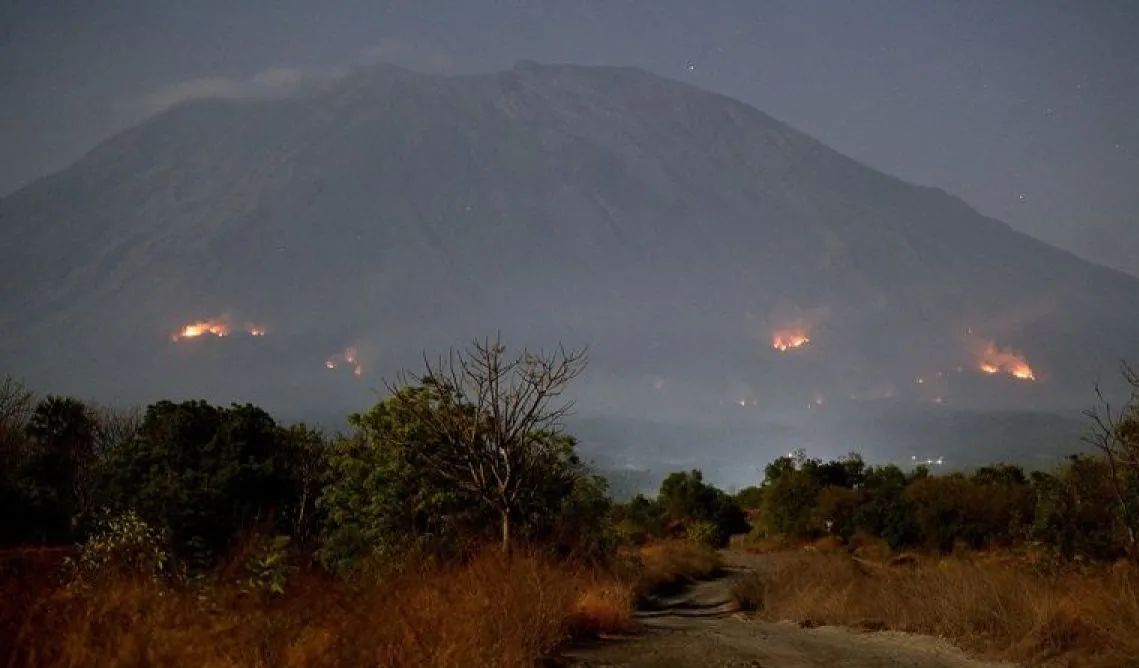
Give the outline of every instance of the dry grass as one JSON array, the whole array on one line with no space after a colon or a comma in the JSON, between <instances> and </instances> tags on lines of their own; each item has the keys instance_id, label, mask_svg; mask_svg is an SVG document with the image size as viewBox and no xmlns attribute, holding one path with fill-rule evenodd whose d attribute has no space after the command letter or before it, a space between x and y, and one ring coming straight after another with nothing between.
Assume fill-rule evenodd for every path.
<instances>
[{"instance_id":1,"label":"dry grass","mask_svg":"<svg viewBox=\"0 0 1139 668\"><path fill-rule=\"evenodd\" d=\"M616 581L600 581L590 585L579 595L570 619L573 635L578 637L617 633L632 633L638 629L633 617L634 595L631 587Z\"/></svg>"},{"instance_id":2,"label":"dry grass","mask_svg":"<svg viewBox=\"0 0 1139 668\"><path fill-rule=\"evenodd\" d=\"M0 551L0 622L0 662L15 650L16 631L25 621L29 612L46 594L59 586L64 559L72 555L72 550L56 548L13 548Z\"/></svg>"},{"instance_id":3,"label":"dry grass","mask_svg":"<svg viewBox=\"0 0 1139 668\"><path fill-rule=\"evenodd\" d=\"M639 560L642 566L635 589L638 596L680 585L695 579L707 578L718 572L721 567L721 559L714 550L694 543L683 541L665 541L640 547Z\"/></svg>"},{"instance_id":4,"label":"dry grass","mask_svg":"<svg viewBox=\"0 0 1139 668\"><path fill-rule=\"evenodd\" d=\"M773 556L777 564L762 593L763 616L773 619L788 619L809 625L834 624L873 629L892 629L950 638L967 649L998 658L1041 664L1095 667L1139 665L1139 577L1129 568L1042 575L1009 560L977 558L911 559L903 566L891 566L837 554L800 552Z\"/></svg>"},{"instance_id":5,"label":"dry grass","mask_svg":"<svg viewBox=\"0 0 1139 668\"><path fill-rule=\"evenodd\" d=\"M516 554L508 558L489 551L466 564L415 568L368 587L354 587L313 573L294 578L285 597L271 601L246 597L229 587L206 592L174 589L147 582L118 582L94 591L59 589L43 597L20 627L10 666L332 666L355 665L400 666L530 666L576 634L627 631L632 626L630 588L604 574L585 572L537 555Z\"/></svg>"},{"instance_id":6,"label":"dry grass","mask_svg":"<svg viewBox=\"0 0 1139 668\"><path fill-rule=\"evenodd\" d=\"M731 597L741 611L755 611L763 608L766 590L766 586L759 574L752 572L734 574L731 580L730 585Z\"/></svg>"}]
</instances>

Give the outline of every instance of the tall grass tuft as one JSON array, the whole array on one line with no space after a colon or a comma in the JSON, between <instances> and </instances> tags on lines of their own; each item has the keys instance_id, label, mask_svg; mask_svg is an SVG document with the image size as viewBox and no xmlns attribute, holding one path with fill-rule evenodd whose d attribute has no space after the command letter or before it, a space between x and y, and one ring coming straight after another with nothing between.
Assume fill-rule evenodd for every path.
<instances>
[{"instance_id":1,"label":"tall grass tuft","mask_svg":"<svg viewBox=\"0 0 1139 668\"><path fill-rule=\"evenodd\" d=\"M965 557L917 559L899 568L838 554L802 552L773 555L776 565L765 585L762 613L766 618L812 624L833 624L874 629L891 629L950 638L965 648L990 656L1038 665L1050 661L1069 666L1101 667L1133 665L1139 660L1139 576L1129 569L1103 569L1044 574L1013 561Z\"/></svg>"},{"instance_id":2,"label":"tall grass tuft","mask_svg":"<svg viewBox=\"0 0 1139 668\"><path fill-rule=\"evenodd\" d=\"M629 631L631 624L631 590L605 573L576 568L538 554L503 555L490 550L462 564L405 567L372 584L351 584L317 573L297 573L282 596L271 599L244 594L239 587L177 588L147 579L121 579L85 588L60 587L30 608L16 633L16 648L8 665L15 666L318 666L530 666L574 635Z\"/></svg>"}]
</instances>

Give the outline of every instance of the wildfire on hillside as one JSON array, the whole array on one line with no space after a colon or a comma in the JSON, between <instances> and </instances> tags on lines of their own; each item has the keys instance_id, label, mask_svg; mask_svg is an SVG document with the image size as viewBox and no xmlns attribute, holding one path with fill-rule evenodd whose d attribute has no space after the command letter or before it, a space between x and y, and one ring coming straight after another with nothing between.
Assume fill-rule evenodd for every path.
<instances>
[{"instance_id":1,"label":"wildfire on hillside","mask_svg":"<svg viewBox=\"0 0 1139 668\"><path fill-rule=\"evenodd\" d=\"M171 340L175 342L189 338L197 338L207 334L219 337L224 337L229 335L230 331L229 325L219 320L204 320L185 325L182 329L171 335Z\"/></svg>"},{"instance_id":2,"label":"wildfire on hillside","mask_svg":"<svg viewBox=\"0 0 1139 668\"><path fill-rule=\"evenodd\" d=\"M329 369L335 369L341 367L347 367L351 368L354 375L358 377L362 375L363 371L363 367L359 360L357 348L353 347L348 347L342 353L338 353L331 356L325 361L325 367Z\"/></svg>"},{"instance_id":3,"label":"wildfire on hillside","mask_svg":"<svg viewBox=\"0 0 1139 668\"><path fill-rule=\"evenodd\" d=\"M171 335L171 341L176 342L188 339L198 338L208 335L216 337L228 337L234 329L227 317L219 317L196 321L185 325L178 331ZM262 337L267 333L264 326L246 323L241 330L253 337Z\"/></svg>"},{"instance_id":4,"label":"wildfire on hillside","mask_svg":"<svg viewBox=\"0 0 1139 668\"><path fill-rule=\"evenodd\" d=\"M776 351L785 352L800 348L810 343L811 340L805 330L797 329L786 329L774 331L772 338L772 346Z\"/></svg>"},{"instance_id":5,"label":"wildfire on hillside","mask_svg":"<svg viewBox=\"0 0 1139 668\"><path fill-rule=\"evenodd\" d=\"M977 368L983 373L989 375L1006 374L1020 380L1029 381L1037 381L1036 373L1023 355L1015 350L999 348L993 341L988 341L979 347L977 357Z\"/></svg>"}]
</instances>

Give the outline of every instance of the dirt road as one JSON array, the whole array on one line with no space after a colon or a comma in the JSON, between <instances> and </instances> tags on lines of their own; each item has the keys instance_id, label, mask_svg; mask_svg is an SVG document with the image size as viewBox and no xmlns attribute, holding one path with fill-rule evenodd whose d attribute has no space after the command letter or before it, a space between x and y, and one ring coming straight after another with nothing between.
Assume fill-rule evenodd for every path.
<instances>
[{"instance_id":1,"label":"dirt road","mask_svg":"<svg viewBox=\"0 0 1139 668\"><path fill-rule=\"evenodd\" d=\"M658 598L650 602L653 609L637 613L644 633L627 638L604 639L575 648L563 655L567 665L582 668L801 668L811 667L840 668L1008 668L1008 664L987 663L969 659L954 647L936 638L892 632L863 633L834 627L802 628L798 624L762 622L737 611L730 594L731 578L751 570L762 570L762 561L751 555L726 553L727 567L723 576L714 580L698 582L676 595Z\"/></svg>"}]
</instances>

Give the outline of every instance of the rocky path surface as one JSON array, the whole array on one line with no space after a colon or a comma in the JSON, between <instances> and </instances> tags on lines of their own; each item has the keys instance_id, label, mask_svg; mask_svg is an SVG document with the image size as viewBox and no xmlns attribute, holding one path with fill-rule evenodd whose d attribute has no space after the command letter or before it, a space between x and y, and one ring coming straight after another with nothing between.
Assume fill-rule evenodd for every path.
<instances>
[{"instance_id":1,"label":"rocky path surface","mask_svg":"<svg viewBox=\"0 0 1139 668\"><path fill-rule=\"evenodd\" d=\"M573 648L562 656L566 665L582 668L804 668L808 667L847 668L1008 668L1008 664L993 664L970 659L954 647L936 638L895 632L859 632L835 627L801 628L798 624L765 622L738 611L731 597L731 578L764 569L762 557L729 551L725 556L725 572L716 579L695 583L678 594L651 599L649 608L637 614L644 631L632 637L604 639Z\"/></svg>"}]
</instances>

